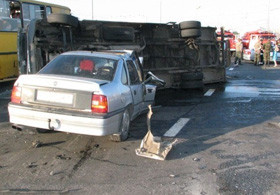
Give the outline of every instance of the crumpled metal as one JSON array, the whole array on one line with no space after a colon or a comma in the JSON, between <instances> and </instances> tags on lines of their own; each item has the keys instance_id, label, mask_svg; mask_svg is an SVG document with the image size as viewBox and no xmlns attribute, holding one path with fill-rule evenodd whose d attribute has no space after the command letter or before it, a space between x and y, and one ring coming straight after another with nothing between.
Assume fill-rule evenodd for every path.
<instances>
[{"instance_id":1,"label":"crumpled metal","mask_svg":"<svg viewBox=\"0 0 280 195\"><path fill-rule=\"evenodd\" d=\"M151 117L153 113L151 107L151 105L149 105L149 111L147 115L147 121L148 131L144 138L142 140L139 148L134 151L136 151L136 155L140 156L154 159L159 160L165 160L167 155L170 151L171 150L173 145L176 141L164 140L163 141L161 137L154 137L151 131Z\"/></svg>"}]
</instances>

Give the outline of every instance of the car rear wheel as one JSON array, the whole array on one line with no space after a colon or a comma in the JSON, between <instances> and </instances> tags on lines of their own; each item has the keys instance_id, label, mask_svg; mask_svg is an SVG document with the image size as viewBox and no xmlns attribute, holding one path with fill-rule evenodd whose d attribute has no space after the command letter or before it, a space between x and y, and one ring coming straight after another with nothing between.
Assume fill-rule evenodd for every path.
<instances>
[{"instance_id":1,"label":"car rear wheel","mask_svg":"<svg viewBox=\"0 0 280 195\"><path fill-rule=\"evenodd\" d=\"M119 133L111 135L110 136L110 140L112 141L119 142L124 141L128 138L130 122L130 116L129 111L130 110L126 109L123 114L121 123L119 131Z\"/></svg>"}]
</instances>

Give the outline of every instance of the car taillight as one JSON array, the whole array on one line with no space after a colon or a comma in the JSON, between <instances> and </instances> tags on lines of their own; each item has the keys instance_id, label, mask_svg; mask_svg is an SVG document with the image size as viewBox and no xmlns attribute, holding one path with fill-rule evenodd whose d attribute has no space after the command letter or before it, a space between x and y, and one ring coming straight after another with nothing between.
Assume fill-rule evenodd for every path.
<instances>
[{"instance_id":1,"label":"car taillight","mask_svg":"<svg viewBox=\"0 0 280 195\"><path fill-rule=\"evenodd\" d=\"M103 95L99 95L93 94L92 97L91 109L93 113L107 113L108 111L108 106L107 97Z\"/></svg>"},{"instance_id":2,"label":"car taillight","mask_svg":"<svg viewBox=\"0 0 280 195\"><path fill-rule=\"evenodd\" d=\"M18 105L21 101L21 87L15 86L14 86L12 91L11 98L11 102L16 103L18 103Z\"/></svg>"}]
</instances>

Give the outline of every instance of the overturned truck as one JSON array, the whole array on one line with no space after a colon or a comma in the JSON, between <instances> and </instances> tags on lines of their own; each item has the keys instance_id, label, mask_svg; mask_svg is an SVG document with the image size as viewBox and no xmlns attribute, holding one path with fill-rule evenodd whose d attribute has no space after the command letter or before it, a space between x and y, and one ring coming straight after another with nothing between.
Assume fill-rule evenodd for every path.
<instances>
[{"instance_id":1,"label":"overturned truck","mask_svg":"<svg viewBox=\"0 0 280 195\"><path fill-rule=\"evenodd\" d=\"M75 50L88 50L92 51L109 50L134 50L136 54L141 59L144 71L149 69L166 81L166 88L201 88L205 83L222 82L226 80L225 74L226 60L225 62L224 48L221 48L221 42L217 42L215 32L216 28L208 27L201 27L200 21L186 21L178 24L174 23L161 24L151 23L139 23L117 22L86 20L80 21L74 16L62 14L51 14L45 19L38 19L31 21L27 29L20 30L18 37L18 42L19 48L18 52L19 58L19 69L21 74L31 74L37 72L58 54L68 51Z\"/></svg>"}]
</instances>

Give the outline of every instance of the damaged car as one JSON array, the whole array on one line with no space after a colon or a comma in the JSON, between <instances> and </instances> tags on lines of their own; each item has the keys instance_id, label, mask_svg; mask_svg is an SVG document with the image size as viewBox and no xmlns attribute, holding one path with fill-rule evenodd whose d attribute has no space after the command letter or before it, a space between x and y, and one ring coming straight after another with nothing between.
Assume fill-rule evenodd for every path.
<instances>
[{"instance_id":1,"label":"damaged car","mask_svg":"<svg viewBox=\"0 0 280 195\"><path fill-rule=\"evenodd\" d=\"M99 52L87 51L72 51L61 54L54 59L36 74L22 75L17 79L12 90L11 101L8 106L10 122L14 128L20 130L24 127L31 127L40 130L65 132L97 136L102 136L109 135L110 139L114 141L125 141L128 137L130 122L147 109L149 105L153 104L157 87L156 83L164 85L164 81L158 78L149 71L145 77L139 58L134 51L103 51Z\"/></svg>"}]
</instances>

